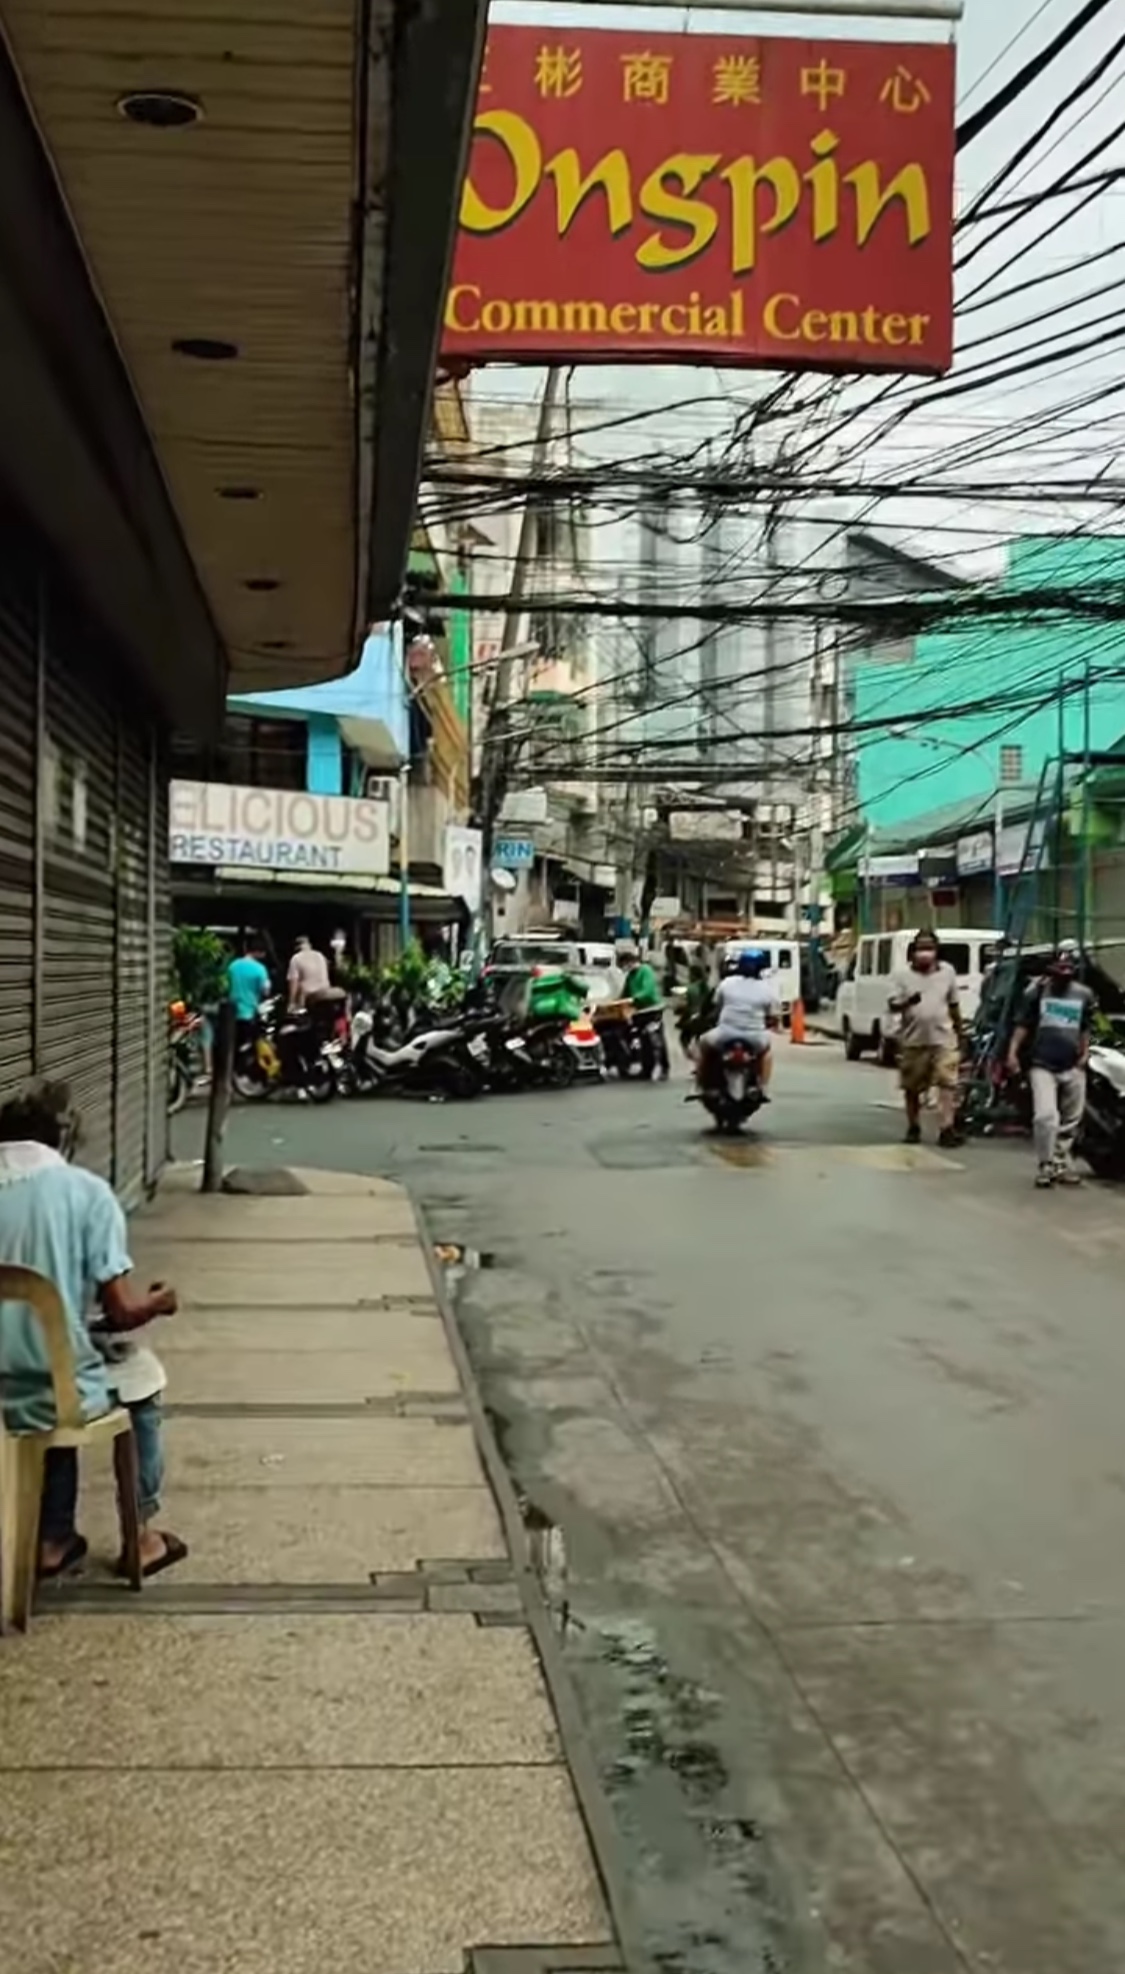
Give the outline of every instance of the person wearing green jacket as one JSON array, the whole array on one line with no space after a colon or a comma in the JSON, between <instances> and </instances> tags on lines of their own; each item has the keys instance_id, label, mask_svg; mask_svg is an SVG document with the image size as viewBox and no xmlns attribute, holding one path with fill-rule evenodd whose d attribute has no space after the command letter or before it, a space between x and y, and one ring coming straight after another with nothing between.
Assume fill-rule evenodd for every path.
<instances>
[{"instance_id":1,"label":"person wearing green jacket","mask_svg":"<svg viewBox=\"0 0 1125 1974\"><path fill-rule=\"evenodd\" d=\"M625 998L632 1001L636 1009L641 1010L659 1007L663 1004L663 997L655 970L647 961L641 960L635 952L626 952L621 955L626 971L623 992Z\"/></svg>"},{"instance_id":2,"label":"person wearing green jacket","mask_svg":"<svg viewBox=\"0 0 1125 1974\"><path fill-rule=\"evenodd\" d=\"M698 956L690 962L687 989L678 1024L681 1042L685 1055L690 1056L694 1045L705 1028L711 1024L714 996L706 962Z\"/></svg>"}]
</instances>

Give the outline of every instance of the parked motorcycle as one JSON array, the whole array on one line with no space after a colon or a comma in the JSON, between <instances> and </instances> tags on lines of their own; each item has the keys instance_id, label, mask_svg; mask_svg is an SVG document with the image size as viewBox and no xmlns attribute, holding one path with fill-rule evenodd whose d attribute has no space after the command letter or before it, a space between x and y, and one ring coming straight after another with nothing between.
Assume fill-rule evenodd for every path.
<instances>
[{"instance_id":1,"label":"parked motorcycle","mask_svg":"<svg viewBox=\"0 0 1125 1974\"><path fill-rule=\"evenodd\" d=\"M565 1039L570 1025L567 1015L521 1021L498 1012L466 1015L466 1032L482 1036L489 1050L486 1073L490 1087L499 1092L535 1088L569 1088L578 1073L577 1058Z\"/></svg>"},{"instance_id":2,"label":"parked motorcycle","mask_svg":"<svg viewBox=\"0 0 1125 1974\"><path fill-rule=\"evenodd\" d=\"M760 1078L759 1057L741 1041L733 1040L725 1044L720 1056L711 1060L699 1092L700 1100L713 1118L720 1134L735 1135L762 1106L764 1099Z\"/></svg>"},{"instance_id":3,"label":"parked motorcycle","mask_svg":"<svg viewBox=\"0 0 1125 1974\"><path fill-rule=\"evenodd\" d=\"M426 1094L467 1100L480 1095L485 1086L490 1044L484 1035L472 1032L448 1017L438 1026L422 1025L403 1042L387 1046L380 1045L371 1033L364 1043L363 1064L364 1090L374 1093Z\"/></svg>"},{"instance_id":4,"label":"parked motorcycle","mask_svg":"<svg viewBox=\"0 0 1125 1974\"><path fill-rule=\"evenodd\" d=\"M1125 1054L1121 1050L1095 1044L1091 1049L1087 1069L1087 1091L1086 1104L1076 1148L1079 1155L1099 1179L1125 1180Z\"/></svg>"},{"instance_id":5,"label":"parked motorcycle","mask_svg":"<svg viewBox=\"0 0 1125 1974\"><path fill-rule=\"evenodd\" d=\"M169 1081L168 1096L168 1114L174 1114L182 1109L198 1080L203 1066L202 1058L203 1016L189 1012L184 1002L173 1002L170 1007L170 1032L168 1062Z\"/></svg>"},{"instance_id":6,"label":"parked motorcycle","mask_svg":"<svg viewBox=\"0 0 1125 1974\"><path fill-rule=\"evenodd\" d=\"M388 1023L380 1020L375 1009L370 1004L362 1003L353 1009L349 1019L346 1040L337 1039L332 1045L333 1065L338 1093L348 1098L375 1094L383 1079L371 1055L372 1047L379 1045L388 1048L400 1046L401 1036L388 1032Z\"/></svg>"},{"instance_id":7,"label":"parked motorcycle","mask_svg":"<svg viewBox=\"0 0 1125 1974\"><path fill-rule=\"evenodd\" d=\"M651 1081L657 1073L666 1079L671 1072L665 1029L663 1008L636 1009L631 1002L607 1002L594 1011L594 1021L604 1050L606 1066L622 1079L638 1075L642 1080Z\"/></svg>"},{"instance_id":8,"label":"parked motorcycle","mask_svg":"<svg viewBox=\"0 0 1125 1974\"><path fill-rule=\"evenodd\" d=\"M245 1101L258 1101L287 1094L324 1104L336 1093L336 1072L332 1057L336 1046L332 1032L313 1011L289 1012L276 996L260 1004L254 1033L242 1043L236 1054L232 1080L235 1093Z\"/></svg>"}]
</instances>

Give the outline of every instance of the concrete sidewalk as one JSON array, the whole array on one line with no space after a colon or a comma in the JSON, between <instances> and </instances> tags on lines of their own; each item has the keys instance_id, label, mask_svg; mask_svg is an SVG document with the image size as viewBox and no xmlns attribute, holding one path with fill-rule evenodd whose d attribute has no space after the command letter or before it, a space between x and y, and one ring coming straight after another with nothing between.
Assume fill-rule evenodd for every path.
<instances>
[{"instance_id":1,"label":"concrete sidewalk","mask_svg":"<svg viewBox=\"0 0 1125 1974\"><path fill-rule=\"evenodd\" d=\"M109 1471L91 1459L84 1477L83 1524L93 1556L83 1581L44 1596L29 1638L0 1643L0 1934L21 1974L220 1974L451 1974L503 1965L474 1949L606 1943L611 1928L410 1204L402 1189L380 1180L307 1172L298 1197L200 1199L180 1172L132 1225L138 1275L176 1283L182 1312L152 1335L168 1370L166 1523L190 1543L190 1560L132 1597L107 1574L116 1539ZM528 1968L615 1967L610 1950L529 1958Z\"/></svg>"}]
</instances>

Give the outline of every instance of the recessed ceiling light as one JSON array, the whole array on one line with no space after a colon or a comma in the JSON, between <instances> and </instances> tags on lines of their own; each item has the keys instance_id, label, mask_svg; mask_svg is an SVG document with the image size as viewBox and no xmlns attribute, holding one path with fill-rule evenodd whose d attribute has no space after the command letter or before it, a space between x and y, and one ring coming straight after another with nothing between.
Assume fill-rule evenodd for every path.
<instances>
[{"instance_id":1,"label":"recessed ceiling light","mask_svg":"<svg viewBox=\"0 0 1125 1974\"><path fill-rule=\"evenodd\" d=\"M154 128L167 129L186 127L199 121L202 115L202 106L195 97L176 91L129 91L117 100L117 109L122 116L134 123Z\"/></svg>"},{"instance_id":2,"label":"recessed ceiling light","mask_svg":"<svg viewBox=\"0 0 1125 1974\"><path fill-rule=\"evenodd\" d=\"M271 577L254 577L245 579L244 586L249 590L255 592L271 592L277 590L280 586L279 579Z\"/></svg>"},{"instance_id":3,"label":"recessed ceiling light","mask_svg":"<svg viewBox=\"0 0 1125 1974\"><path fill-rule=\"evenodd\" d=\"M250 485L232 484L219 487L217 491L220 498L231 502L252 502L261 498L261 489Z\"/></svg>"},{"instance_id":4,"label":"recessed ceiling light","mask_svg":"<svg viewBox=\"0 0 1125 1974\"><path fill-rule=\"evenodd\" d=\"M171 347L175 353L201 361L218 362L234 360L239 354L239 347L234 342L206 337L185 337L173 339Z\"/></svg>"}]
</instances>

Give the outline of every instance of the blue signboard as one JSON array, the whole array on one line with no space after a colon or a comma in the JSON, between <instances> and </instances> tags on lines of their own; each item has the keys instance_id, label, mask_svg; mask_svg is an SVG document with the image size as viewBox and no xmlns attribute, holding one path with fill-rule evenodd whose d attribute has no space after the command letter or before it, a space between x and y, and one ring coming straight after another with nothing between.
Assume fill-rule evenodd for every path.
<instances>
[{"instance_id":1,"label":"blue signboard","mask_svg":"<svg viewBox=\"0 0 1125 1974\"><path fill-rule=\"evenodd\" d=\"M502 837L495 840L493 848L492 864L507 868L525 868L531 866L535 857L535 845L530 838Z\"/></svg>"}]
</instances>

